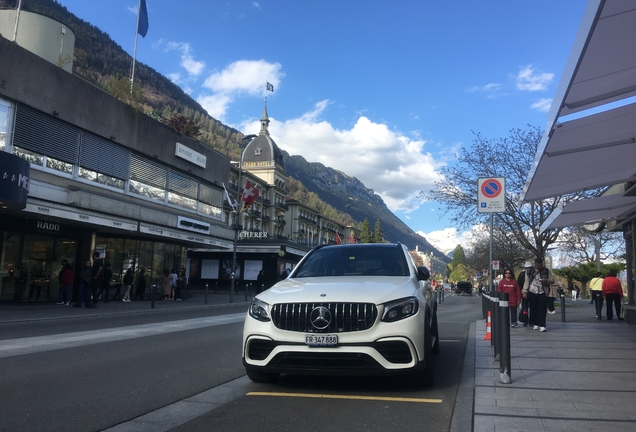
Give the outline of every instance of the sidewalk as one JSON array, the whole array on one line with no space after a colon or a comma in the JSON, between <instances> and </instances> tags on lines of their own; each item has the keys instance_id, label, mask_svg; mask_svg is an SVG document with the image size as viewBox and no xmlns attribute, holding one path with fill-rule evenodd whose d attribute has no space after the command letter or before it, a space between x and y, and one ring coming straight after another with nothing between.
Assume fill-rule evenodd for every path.
<instances>
[{"instance_id":1,"label":"sidewalk","mask_svg":"<svg viewBox=\"0 0 636 432\"><path fill-rule=\"evenodd\" d=\"M53 303L33 302L9 303L0 303L0 324L5 323L49 320L90 316L99 316L121 314L140 313L178 309L207 307L215 305L244 303L247 311L247 306L244 290L234 294L232 303L230 303L230 296L229 292L208 293L207 300L204 292L195 291L190 293L190 298L184 297L184 301L173 301L163 302L160 297L155 301L153 310L151 300L133 300L129 302L123 302L119 300L112 300L106 304L100 300L97 304L97 308L93 309L73 307L73 302L69 305L58 305ZM252 300L248 295L247 302Z\"/></svg>"},{"instance_id":2,"label":"sidewalk","mask_svg":"<svg viewBox=\"0 0 636 432\"><path fill-rule=\"evenodd\" d=\"M636 327L615 319L598 321L593 305L587 300L570 301L566 301L566 322L562 324L559 305L555 315L548 315L547 332L543 333L528 327L511 328L511 384L500 384L499 362L494 361L490 341L485 341L486 325L482 320L476 322L474 360L474 419L473 430L477 432L528 431L601 431L606 432L636 430Z\"/></svg>"}]
</instances>

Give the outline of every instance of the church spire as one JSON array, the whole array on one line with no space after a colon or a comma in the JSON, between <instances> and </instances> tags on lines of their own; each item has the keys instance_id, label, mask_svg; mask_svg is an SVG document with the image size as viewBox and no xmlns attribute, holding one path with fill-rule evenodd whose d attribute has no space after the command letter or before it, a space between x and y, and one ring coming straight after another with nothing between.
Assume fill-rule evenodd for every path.
<instances>
[{"instance_id":1,"label":"church spire","mask_svg":"<svg viewBox=\"0 0 636 432\"><path fill-rule=\"evenodd\" d=\"M261 120L260 118L261 125L261 129L259 135L269 135L268 128L270 121L268 117L267 108L267 98L265 98L263 114Z\"/></svg>"}]
</instances>

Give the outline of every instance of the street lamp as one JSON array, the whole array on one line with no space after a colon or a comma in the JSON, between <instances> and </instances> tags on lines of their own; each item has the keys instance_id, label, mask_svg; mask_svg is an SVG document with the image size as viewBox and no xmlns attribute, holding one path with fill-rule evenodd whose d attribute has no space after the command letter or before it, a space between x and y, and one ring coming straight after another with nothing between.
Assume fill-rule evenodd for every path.
<instances>
[{"instance_id":1,"label":"street lamp","mask_svg":"<svg viewBox=\"0 0 636 432\"><path fill-rule=\"evenodd\" d=\"M242 138L240 148L240 152L238 170L238 178L237 191L238 193L235 212L234 224L233 256L231 274L230 303L233 303L235 286L235 277L237 266L237 248L239 225L238 223L239 219L240 211L239 207L241 199L242 193L241 191L242 187L241 183L242 179L242 166L244 150L251 140L257 137L257 135L251 134ZM248 142L244 147L243 143L248 140Z\"/></svg>"}]
</instances>

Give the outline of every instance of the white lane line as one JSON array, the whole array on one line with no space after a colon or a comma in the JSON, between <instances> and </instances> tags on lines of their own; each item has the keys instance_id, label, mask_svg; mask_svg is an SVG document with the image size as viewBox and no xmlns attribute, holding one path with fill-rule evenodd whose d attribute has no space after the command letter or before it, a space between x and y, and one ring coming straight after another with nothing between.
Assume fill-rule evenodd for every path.
<instances>
[{"instance_id":1,"label":"white lane line","mask_svg":"<svg viewBox=\"0 0 636 432\"><path fill-rule=\"evenodd\" d=\"M146 324L109 329L105 329L25 338L4 340L0 342L0 358L4 358L19 355L95 344L158 335L175 332L241 322L245 319L245 313L234 314L159 323Z\"/></svg>"}]
</instances>

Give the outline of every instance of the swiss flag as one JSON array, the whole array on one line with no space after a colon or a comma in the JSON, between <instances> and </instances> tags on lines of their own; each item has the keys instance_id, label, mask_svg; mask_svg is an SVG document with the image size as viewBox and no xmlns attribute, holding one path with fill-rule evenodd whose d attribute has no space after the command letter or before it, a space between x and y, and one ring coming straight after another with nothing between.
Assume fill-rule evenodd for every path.
<instances>
[{"instance_id":1,"label":"swiss flag","mask_svg":"<svg viewBox=\"0 0 636 432\"><path fill-rule=\"evenodd\" d=\"M257 199L259 195L259 191L248 181L247 181L245 186L244 191L241 197L241 201L245 202L242 211L246 211L253 203Z\"/></svg>"},{"instance_id":2,"label":"swiss flag","mask_svg":"<svg viewBox=\"0 0 636 432\"><path fill-rule=\"evenodd\" d=\"M336 231L336 237L335 239L336 245L340 245L341 244L341 240L339 235Z\"/></svg>"}]
</instances>

